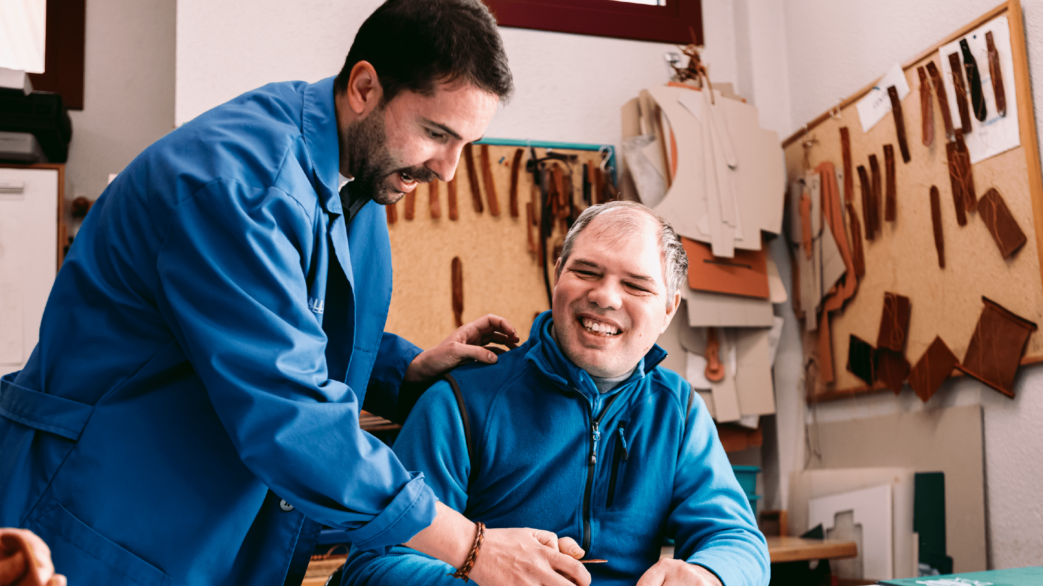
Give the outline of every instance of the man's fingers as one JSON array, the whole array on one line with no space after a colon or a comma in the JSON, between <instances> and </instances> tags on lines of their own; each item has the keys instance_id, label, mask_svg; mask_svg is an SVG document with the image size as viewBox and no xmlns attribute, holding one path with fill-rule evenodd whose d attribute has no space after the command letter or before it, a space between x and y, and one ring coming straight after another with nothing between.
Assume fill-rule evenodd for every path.
<instances>
[{"instance_id":1,"label":"man's fingers","mask_svg":"<svg viewBox=\"0 0 1043 586\"><path fill-rule=\"evenodd\" d=\"M6 559L0 559L0 584L13 584L27 573L28 569L23 551L18 551Z\"/></svg>"},{"instance_id":2,"label":"man's fingers","mask_svg":"<svg viewBox=\"0 0 1043 586\"><path fill-rule=\"evenodd\" d=\"M662 564L656 563L645 572L635 586L663 586L665 579L665 570Z\"/></svg>"},{"instance_id":3,"label":"man's fingers","mask_svg":"<svg viewBox=\"0 0 1043 586\"><path fill-rule=\"evenodd\" d=\"M584 551L574 539L570 537L563 537L558 540L558 548L561 553L568 555L576 559L581 559L585 555Z\"/></svg>"},{"instance_id":4,"label":"man's fingers","mask_svg":"<svg viewBox=\"0 0 1043 586\"><path fill-rule=\"evenodd\" d=\"M574 558L564 554L555 552L551 554L550 561L552 566L558 574L562 575L566 579L575 584L582 586L588 586L591 581L591 577L586 567Z\"/></svg>"},{"instance_id":5,"label":"man's fingers","mask_svg":"<svg viewBox=\"0 0 1043 586\"><path fill-rule=\"evenodd\" d=\"M556 534L552 532L543 530L533 530L533 536L543 545L556 551L558 550L558 538Z\"/></svg>"},{"instance_id":6,"label":"man's fingers","mask_svg":"<svg viewBox=\"0 0 1043 586\"><path fill-rule=\"evenodd\" d=\"M497 362L497 355L492 351L482 346L476 346L458 343L453 346L452 355L455 362L450 368L470 360L491 364Z\"/></svg>"},{"instance_id":7,"label":"man's fingers","mask_svg":"<svg viewBox=\"0 0 1043 586\"><path fill-rule=\"evenodd\" d=\"M469 330L468 335L469 341L492 332L501 332L506 335L509 339L515 342L519 340L516 330L506 319L492 314L488 314L484 316L466 324L462 327Z\"/></svg>"},{"instance_id":8,"label":"man's fingers","mask_svg":"<svg viewBox=\"0 0 1043 586\"><path fill-rule=\"evenodd\" d=\"M489 345L485 345L484 348L492 352L498 356L508 351L508 349L498 346Z\"/></svg>"}]
</instances>

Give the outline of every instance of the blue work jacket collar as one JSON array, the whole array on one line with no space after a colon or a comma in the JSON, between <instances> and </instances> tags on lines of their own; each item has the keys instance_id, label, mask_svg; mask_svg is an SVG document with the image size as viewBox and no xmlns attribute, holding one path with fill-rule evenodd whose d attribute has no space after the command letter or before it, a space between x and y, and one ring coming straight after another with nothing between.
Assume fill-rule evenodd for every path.
<instances>
[{"instance_id":1,"label":"blue work jacket collar","mask_svg":"<svg viewBox=\"0 0 1043 586\"><path fill-rule=\"evenodd\" d=\"M589 374L566 357L555 340L550 330L553 323L552 312L548 310L539 315L533 324L530 334L531 347L526 354L526 360L532 362L539 371L550 380L565 388L571 387L576 388L587 398L596 403L601 395ZM654 345L640 361L629 379L605 395L606 396L627 388L644 378L648 374L666 357L667 353L659 345Z\"/></svg>"},{"instance_id":2,"label":"blue work jacket collar","mask_svg":"<svg viewBox=\"0 0 1043 586\"><path fill-rule=\"evenodd\" d=\"M335 214L343 213L338 189L339 179L339 140L334 95L334 78L330 77L307 86L304 92L302 120L302 133L314 166L317 182L317 192L326 211Z\"/></svg>"}]
</instances>

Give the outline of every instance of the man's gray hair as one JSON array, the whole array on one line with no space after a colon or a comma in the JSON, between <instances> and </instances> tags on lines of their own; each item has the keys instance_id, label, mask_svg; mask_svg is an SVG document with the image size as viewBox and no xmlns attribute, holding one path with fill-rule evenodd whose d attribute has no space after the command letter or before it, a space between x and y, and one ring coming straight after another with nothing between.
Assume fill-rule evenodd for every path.
<instances>
[{"instance_id":1,"label":"man's gray hair","mask_svg":"<svg viewBox=\"0 0 1043 586\"><path fill-rule=\"evenodd\" d=\"M655 220L660 228L659 248L667 291L667 305L672 304L676 292L680 290L687 276L688 268L688 259L679 237L667 221L660 215L651 209L639 203L630 201L613 201L602 204L592 205L582 212L566 235L556 275L560 278L560 272L567 262L577 237L596 217L615 210L619 212L612 214L611 220L617 232L621 235L640 227L633 212L643 213Z\"/></svg>"}]
</instances>

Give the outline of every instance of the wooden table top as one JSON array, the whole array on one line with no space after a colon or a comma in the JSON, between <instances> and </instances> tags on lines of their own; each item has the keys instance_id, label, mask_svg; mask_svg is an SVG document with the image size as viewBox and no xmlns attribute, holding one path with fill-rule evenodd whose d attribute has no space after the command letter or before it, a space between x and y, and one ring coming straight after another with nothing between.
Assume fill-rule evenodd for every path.
<instances>
[{"instance_id":1,"label":"wooden table top","mask_svg":"<svg viewBox=\"0 0 1043 586\"><path fill-rule=\"evenodd\" d=\"M771 563L784 562L849 558L857 556L857 544L853 541L806 539L797 537L781 536L766 536Z\"/></svg>"}]
</instances>

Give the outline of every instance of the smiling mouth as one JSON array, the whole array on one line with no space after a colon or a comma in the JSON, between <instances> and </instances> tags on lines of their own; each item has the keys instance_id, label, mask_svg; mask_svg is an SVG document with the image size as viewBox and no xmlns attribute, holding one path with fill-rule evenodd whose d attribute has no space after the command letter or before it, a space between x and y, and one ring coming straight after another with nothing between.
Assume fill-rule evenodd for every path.
<instances>
[{"instance_id":1,"label":"smiling mouth","mask_svg":"<svg viewBox=\"0 0 1043 586\"><path fill-rule=\"evenodd\" d=\"M586 331L595 335L606 337L613 337L621 334L621 330L613 326L606 323L600 322L587 318L580 317L578 320L580 324Z\"/></svg>"}]
</instances>

